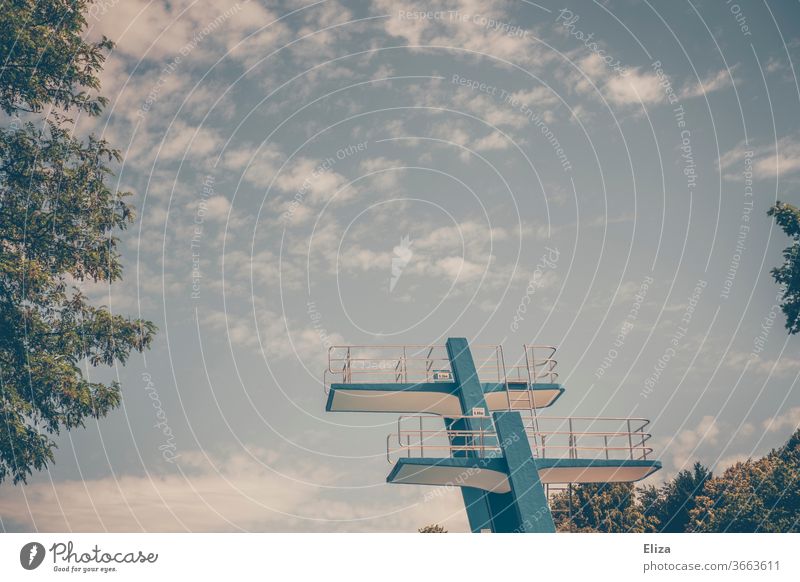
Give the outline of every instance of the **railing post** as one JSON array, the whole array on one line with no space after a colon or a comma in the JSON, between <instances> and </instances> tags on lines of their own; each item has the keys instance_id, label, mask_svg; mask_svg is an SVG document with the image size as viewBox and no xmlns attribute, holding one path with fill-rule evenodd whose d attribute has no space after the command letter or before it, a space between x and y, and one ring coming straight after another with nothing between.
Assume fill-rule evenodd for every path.
<instances>
[{"instance_id":1,"label":"railing post","mask_svg":"<svg viewBox=\"0 0 800 582\"><path fill-rule=\"evenodd\" d=\"M424 436L423 429L423 417L419 415L419 434L420 456L422 457L424 456L423 441Z\"/></svg>"},{"instance_id":2,"label":"railing post","mask_svg":"<svg viewBox=\"0 0 800 582\"><path fill-rule=\"evenodd\" d=\"M630 459L633 460L633 452L632 439L631 428L630 419L627 419L628 438L629 442L629 447Z\"/></svg>"},{"instance_id":3,"label":"railing post","mask_svg":"<svg viewBox=\"0 0 800 582\"><path fill-rule=\"evenodd\" d=\"M609 458L608 440L608 436L606 435L604 435L604 439L605 457L607 461Z\"/></svg>"},{"instance_id":4,"label":"railing post","mask_svg":"<svg viewBox=\"0 0 800 582\"><path fill-rule=\"evenodd\" d=\"M569 432L569 443L568 443L570 454L570 458L577 458L575 447L575 439L573 429L573 423L572 418L568 418Z\"/></svg>"}]
</instances>

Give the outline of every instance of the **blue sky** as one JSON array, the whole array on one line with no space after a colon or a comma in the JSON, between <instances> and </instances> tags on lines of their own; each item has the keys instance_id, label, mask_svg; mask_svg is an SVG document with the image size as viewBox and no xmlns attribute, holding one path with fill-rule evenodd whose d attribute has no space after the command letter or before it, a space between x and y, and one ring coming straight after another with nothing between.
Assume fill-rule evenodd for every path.
<instances>
[{"instance_id":1,"label":"blue sky","mask_svg":"<svg viewBox=\"0 0 800 582\"><path fill-rule=\"evenodd\" d=\"M518 358L524 343L557 344L560 376L567 390L551 414L650 417L654 446L665 467L654 483L699 460L717 470L781 444L800 422L798 340L787 337L770 273L787 241L765 214L776 199L798 202L800 135L795 62L800 44L797 3L673 2L336 2L109 2L96 3L89 20L89 37L108 36L117 43L101 77L109 107L101 119L78 119L77 131L102 134L124 153L118 188L132 191L139 218L122 237L126 279L112 288L85 285L86 292L115 311L150 318L161 329L152 351L112 370L87 369L89 377L121 380L125 406L99 422L60 437L56 463L25 485L0 489L0 514L5 530L241 531L410 531L436 520L455 532L468 529L458 492L386 485L385 438L395 424L393 415L325 414L322 376L328 344L441 343L450 335L503 346Z\"/></svg>"}]
</instances>

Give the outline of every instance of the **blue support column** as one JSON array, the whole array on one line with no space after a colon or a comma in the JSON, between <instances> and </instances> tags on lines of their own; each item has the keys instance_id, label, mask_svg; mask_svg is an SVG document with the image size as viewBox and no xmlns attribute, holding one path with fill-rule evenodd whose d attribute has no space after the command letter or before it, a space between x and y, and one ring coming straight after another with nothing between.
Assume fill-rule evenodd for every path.
<instances>
[{"instance_id":1,"label":"blue support column","mask_svg":"<svg viewBox=\"0 0 800 582\"><path fill-rule=\"evenodd\" d=\"M483 391L466 338L448 338L446 346L463 415L471 415L474 408L480 407L488 413ZM461 487L462 495L471 529L475 534L484 529L494 529L492 521L492 511L487 492L475 488ZM449 430L477 431L482 429L491 431L490 419L460 419L444 418L445 423ZM477 452L473 451L454 452L453 456L478 457ZM453 445L466 444L462 436L450 440Z\"/></svg>"},{"instance_id":2,"label":"blue support column","mask_svg":"<svg viewBox=\"0 0 800 582\"><path fill-rule=\"evenodd\" d=\"M511 498L503 511L512 511L516 513L515 519L508 517L510 522L516 521L518 525L514 531L530 533L555 533L555 526L548 506L544 488L540 480L536 464L519 412L500 412L494 414L494 424L507 466L509 484L512 491L508 494Z\"/></svg>"}]
</instances>

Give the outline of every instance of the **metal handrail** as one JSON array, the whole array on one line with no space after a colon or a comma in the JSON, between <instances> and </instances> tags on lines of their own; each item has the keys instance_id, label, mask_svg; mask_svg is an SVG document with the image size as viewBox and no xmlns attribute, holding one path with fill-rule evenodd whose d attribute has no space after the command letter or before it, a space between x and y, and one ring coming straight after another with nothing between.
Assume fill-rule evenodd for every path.
<instances>
[{"instance_id":1,"label":"metal handrail","mask_svg":"<svg viewBox=\"0 0 800 582\"><path fill-rule=\"evenodd\" d=\"M550 421L555 420L566 422L570 430L540 430L534 426L525 426L526 437L531 441L534 457L546 457L549 449L551 456L554 451L573 459L586 458L579 453L599 453L607 459L618 458L620 452L626 453L623 458L634 460L647 460L654 450L645 444L652 436L642 430L650 421L642 418L608 417L538 417L538 420ZM427 415L406 415L398 418L397 432L387 436L387 459L391 462L392 453L403 453L410 458L413 452L424 458L426 453L446 451L449 457L455 452L477 452L479 457L490 453L495 456L500 450L496 432L491 429L467 430L461 429L449 430L445 427L424 428L424 420L438 417ZM574 424L581 421L602 422L623 422L629 430L576 430ZM403 423L411 419L417 420L419 427L411 429L403 428ZM431 442L438 438L447 438L447 444ZM392 447L391 435L397 436L397 447ZM462 416L453 418L475 418L485 419L489 417ZM625 439L625 444L616 444L613 439ZM581 443L581 439L593 439L591 444ZM454 439L460 439L463 443L453 444ZM634 430L632 422L638 425Z\"/></svg>"},{"instance_id":2,"label":"metal handrail","mask_svg":"<svg viewBox=\"0 0 800 582\"><path fill-rule=\"evenodd\" d=\"M545 380L549 383L555 383L558 378L558 374L555 370L557 366L557 361L554 357L557 350L557 346L538 344L524 344L525 355L525 359L530 375L530 384L539 383ZM540 354L544 351L544 355L537 357L537 353Z\"/></svg>"},{"instance_id":3,"label":"metal handrail","mask_svg":"<svg viewBox=\"0 0 800 582\"><path fill-rule=\"evenodd\" d=\"M343 382L373 382L382 381L388 383L438 381L435 374L445 372L452 378L451 364L444 344L394 344L377 346L359 345L337 345L328 347L328 374L341 376ZM505 372L502 363L502 346L490 344L471 344L471 348L479 376L500 382L504 381Z\"/></svg>"},{"instance_id":4,"label":"metal handrail","mask_svg":"<svg viewBox=\"0 0 800 582\"><path fill-rule=\"evenodd\" d=\"M444 344L388 344L384 345L335 345L329 347L327 373L341 377L343 382L373 381L400 382L435 381L435 372L446 372L452 375L451 364ZM477 372L482 380L507 384L525 381L529 384L545 382L554 383L558 377L554 355L556 350L555 346L525 344L524 364L517 363L507 369L502 345L491 344L470 344Z\"/></svg>"}]
</instances>

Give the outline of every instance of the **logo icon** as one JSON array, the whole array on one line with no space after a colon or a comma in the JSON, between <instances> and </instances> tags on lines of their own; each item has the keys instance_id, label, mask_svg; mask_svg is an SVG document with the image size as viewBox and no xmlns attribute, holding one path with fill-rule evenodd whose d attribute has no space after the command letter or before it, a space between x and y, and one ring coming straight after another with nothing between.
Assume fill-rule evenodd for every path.
<instances>
[{"instance_id":1,"label":"logo icon","mask_svg":"<svg viewBox=\"0 0 800 582\"><path fill-rule=\"evenodd\" d=\"M412 258L413 254L411 247L412 243L409 236L402 237L399 245L393 248L394 256L391 261L391 275L389 292L393 291L404 269Z\"/></svg>"},{"instance_id":2,"label":"logo icon","mask_svg":"<svg viewBox=\"0 0 800 582\"><path fill-rule=\"evenodd\" d=\"M29 542L23 546L20 552L20 562L23 568L27 570L33 570L40 566L45 557L45 549L43 545L37 542Z\"/></svg>"}]
</instances>

